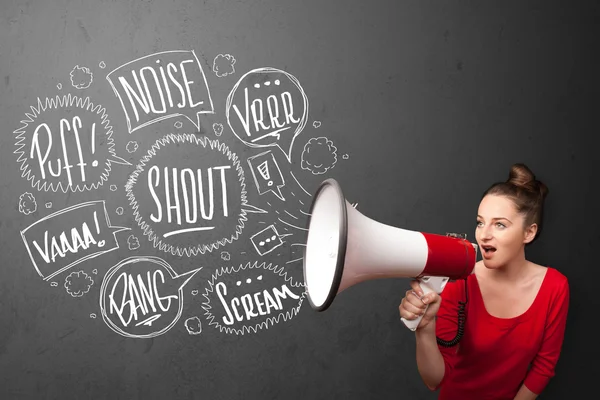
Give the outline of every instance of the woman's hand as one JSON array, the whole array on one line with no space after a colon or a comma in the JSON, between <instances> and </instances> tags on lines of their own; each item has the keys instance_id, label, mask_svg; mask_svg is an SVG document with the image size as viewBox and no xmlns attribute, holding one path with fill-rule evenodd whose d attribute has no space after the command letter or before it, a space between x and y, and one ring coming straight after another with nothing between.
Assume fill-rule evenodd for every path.
<instances>
[{"instance_id":1,"label":"woman's hand","mask_svg":"<svg viewBox=\"0 0 600 400\"><path fill-rule=\"evenodd\" d=\"M432 292L424 296L421 288L420 288L418 280L412 280L410 283L412 289L407 291L399 306L399 312L401 317L407 320L413 320L422 315L423 317L418 325L417 329L422 329L431 324L439 310L441 298L437 293Z\"/></svg>"}]
</instances>

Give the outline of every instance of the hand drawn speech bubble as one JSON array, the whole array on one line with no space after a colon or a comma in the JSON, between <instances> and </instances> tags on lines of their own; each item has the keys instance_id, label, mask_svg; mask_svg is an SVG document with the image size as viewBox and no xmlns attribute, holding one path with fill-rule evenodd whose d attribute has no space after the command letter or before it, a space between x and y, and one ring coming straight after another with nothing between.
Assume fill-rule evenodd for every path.
<instances>
[{"instance_id":1,"label":"hand drawn speech bubble","mask_svg":"<svg viewBox=\"0 0 600 400\"><path fill-rule=\"evenodd\" d=\"M105 276L100 291L100 306L103 319L110 329L123 336L133 338L151 338L163 334L173 327L180 318L183 308L183 288L189 281L201 268L178 275L167 262L157 257L146 257L134 256L123 260L111 268Z\"/></svg>"},{"instance_id":2,"label":"hand drawn speech bubble","mask_svg":"<svg viewBox=\"0 0 600 400\"><path fill-rule=\"evenodd\" d=\"M21 235L33 264L39 275L46 281L50 280L56 275L84 261L101 255L119 248L116 233L130 228L112 226L106 209L104 200L98 200L83 203L69 207L44 217L21 231Z\"/></svg>"},{"instance_id":3,"label":"hand drawn speech bubble","mask_svg":"<svg viewBox=\"0 0 600 400\"><path fill-rule=\"evenodd\" d=\"M303 283L293 281L293 277L288 277L283 267L271 264L251 262L234 267L224 267L214 273L209 281L203 296L206 300L202 306L210 326L214 326L221 332L238 334L255 333L261 329L266 329L282 321L288 321L298 314L306 294Z\"/></svg>"},{"instance_id":4,"label":"hand drawn speech bubble","mask_svg":"<svg viewBox=\"0 0 600 400\"><path fill-rule=\"evenodd\" d=\"M21 163L22 177L26 178L39 191L80 191L96 189L108 179L112 163L132 165L116 155L114 148L113 130L105 108L92 103L89 97L82 98L68 94L51 98L46 98L43 102L39 97L37 106L31 106L31 113L25 113L27 118L21 121L21 127L14 131L16 140L14 153L18 155L17 162Z\"/></svg>"},{"instance_id":5,"label":"hand drawn speech bubble","mask_svg":"<svg viewBox=\"0 0 600 400\"><path fill-rule=\"evenodd\" d=\"M287 159L291 162L292 147L296 137L301 133L307 122L309 105L307 97L302 87L297 79L289 73L275 68L266 67L252 70L243 75L232 89L227 98L226 105L226 117L229 125L237 138L249 147L265 147L276 146L285 154Z\"/></svg>"},{"instance_id":6,"label":"hand drawn speech bubble","mask_svg":"<svg viewBox=\"0 0 600 400\"><path fill-rule=\"evenodd\" d=\"M271 151L267 151L248 158L247 160L255 182L256 187L260 195L262 195L270 191L276 196L283 201L286 201L281 192L281 187L285 186L285 181L280 169L272 152Z\"/></svg>"},{"instance_id":7,"label":"hand drawn speech bubble","mask_svg":"<svg viewBox=\"0 0 600 400\"><path fill-rule=\"evenodd\" d=\"M192 122L200 130L200 114L207 113L214 113L213 104L204 71L194 51L180 50L156 53L142 57L127 63L111 71L106 77L121 103L127 122L129 133L156 122L169 118L182 115Z\"/></svg>"},{"instance_id":8,"label":"hand drawn speech bubble","mask_svg":"<svg viewBox=\"0 0 600 400\"><path fill-rule=\"evenodd\" d=\"M179 256L193 256L214 250L238 239L247 220L247 213L266 213L266 211L248 204L244 171L236 154L232 153L224 143L201 136L186 134L168 134L154 143L136 167L126 183L125 188L136 221L154 247Z\"/></svg>"}]
</instances>

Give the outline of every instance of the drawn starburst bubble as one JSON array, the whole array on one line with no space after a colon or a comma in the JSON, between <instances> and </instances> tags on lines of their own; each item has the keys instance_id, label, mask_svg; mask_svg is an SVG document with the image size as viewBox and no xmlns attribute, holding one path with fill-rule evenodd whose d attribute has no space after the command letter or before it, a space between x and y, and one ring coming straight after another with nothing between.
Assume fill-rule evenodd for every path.
<instances>
[{"instance_id":1,"label":"drawn starburst bubble","mask_svg":"<svg viewBox=\"0 0 600 400\"><path fill-rule=\"evenodd\" d=\"M112 127L105 108L101 105L92 103L89 97L83 98L68 94L44 99L38 98L37 106L30 106L30 112L25 112L25 119L20 121L21 126L14 131L17 160L20 165L21 176L31 183L32 187L39 191L64 192L70 191L79 192L98 189L109 178L112 163L127 165L132 165L116 154ZM57 178L51 173L43 174L40 165L35 163L31 157L34 150L33 141L35 131L43 126L40 130L52 139L54 146L61 146L60 126L51 126L46 123L48 119L58 120L63 115L62 111L81 114L80 121L96 123L94 134L96 139L85 140L82 134L80 140L94 148L94 160L90 158L86 164L87 178L87 182L69 182L60 170ZM72 160L78 160L78 153L72 149L68 152L63 144L62 151L70 154ZM91 153L87 150L82 157L91 157ZM79 169L78 165L72 165L72 170ZM78 162L72 161L71 165Z\"/></svg>"},{"instance_id":2,"label":"drawn starburst bubble","mask_svg":"<svg viewBox=\"0 0 600 400\"><path fill-rule=\"evenodd\" d=\"M239 238L244 228L248 213L265 213L267 212L248 203L244 171L237 155L230 151L229 147L217 140L213 140L191 134L175 134L171 133L156 141L142 158L129 178L125 185L126 195L133 212L134 219L147 237L154 247L177 256L186 256L190 257L209 252L231 243ZM186 148L190 146L198 146L222 154L229 162L238 181L240 204L233 232L220 235L220 239L212 240L183 246L167 241L163 232L150 220L145 218L140 209L139 199L133 193L135 187L145 170L152 167L151 162L164 149L175 149L179 146Z\"/></svg>"}]
</instances>

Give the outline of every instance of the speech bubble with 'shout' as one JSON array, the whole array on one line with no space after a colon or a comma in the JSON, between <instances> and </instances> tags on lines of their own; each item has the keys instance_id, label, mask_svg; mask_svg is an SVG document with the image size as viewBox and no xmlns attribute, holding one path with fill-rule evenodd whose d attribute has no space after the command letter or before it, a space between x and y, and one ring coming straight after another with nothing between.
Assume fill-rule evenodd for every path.
<instances>
[{"instance_id":1,"label":"speech bubble with 'shout'","mask_svg":"<svg viewBox=\"0 0 600 400\"><path fill-rule=\"evenodd\" d=\"M227 98L226 105L226 115L228 123L237 138L248 146L257 148L275 146L279 148L290 163L292 149L295 139L303 130L307 122L309 105L307 97L302 87L297 79L289 73L275 68L266 67L252 70L243 75L233 88Z\"/></svg>"},{"instance_id":2,"label":"speech bubble with 'shout'","mask_svg":"<svg viewBox=\"0 0 600 400\"><path fill-rule=\"evenodd\" d=\"M21 231L21 235L35 269L46 282L58 274L84 261L101 255L119 248L115 233L131 229L129 228L112 226L106 210L104 200L83 203L69 207L44 217Z\"/></svg>"},{"instance_id":3,"label":"speech bubble with 'shout'","mask_svg":"<svg viewBox=\"0 0 600 400\"><path fill-rule=\"evenodd\" d=\"M183 308L183 288L201 268L178 275L167 262L157 257L147 256L134 256L123 260L109 270L105 276L100 291L100 306L103 319L110 329L123 336L133 338L152 338L163 334L173 327L180 318Z\"/></svg>"},{"instance_id":4,"label":"speech bubble with 'shout'","mask_svg":"<svg viewBox=\"0 0 600 400\"><path fill-rule=\"evenodd\" d=\"M185 117L200 130L200 123L199 118L201 113L214 113L213 103L203 69L194 51L181 50L156 53L142 57L127 63L111 71L106 77L121 103L127 122L129 133L161 120L181 115Z\"/></svg>"},{"instance_id":5,"label":"speech bubble with 'shout'","mask_svg":"<svg viewBox=\"0 0 600 400\"><path fill-rule=\"evenodd\" d=\"M21 121L21 127L14 131L17 160L20 164L21 176L31 182L32 186L38 190L55 192L59 190L75 192L96 189L108 180L112 163L127 165L132 165L116 154L114 147L113 130L106 110L103 106L92 103L89 97L82 98L69 94L43 100L38 98L38 105L30 107L31 112L25 113L26 119Z\"/></svg>"}]
</instances>

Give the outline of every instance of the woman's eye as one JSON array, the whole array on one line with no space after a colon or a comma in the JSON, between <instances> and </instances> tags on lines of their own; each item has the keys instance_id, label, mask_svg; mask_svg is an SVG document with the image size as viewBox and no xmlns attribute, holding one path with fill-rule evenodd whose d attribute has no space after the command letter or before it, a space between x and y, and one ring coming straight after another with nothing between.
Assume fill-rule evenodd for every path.
<instances>
[{"instance_id":1,"label":"woman's eye","mask_svg":"<svg viewBox=\"0 0 600 400\"><path fill-rule=\"evenodd\" d=\"M500 228L504 228L505 226L505 225L501 223L497 223L497 226Z\"/></svg>"}]
</instances>

